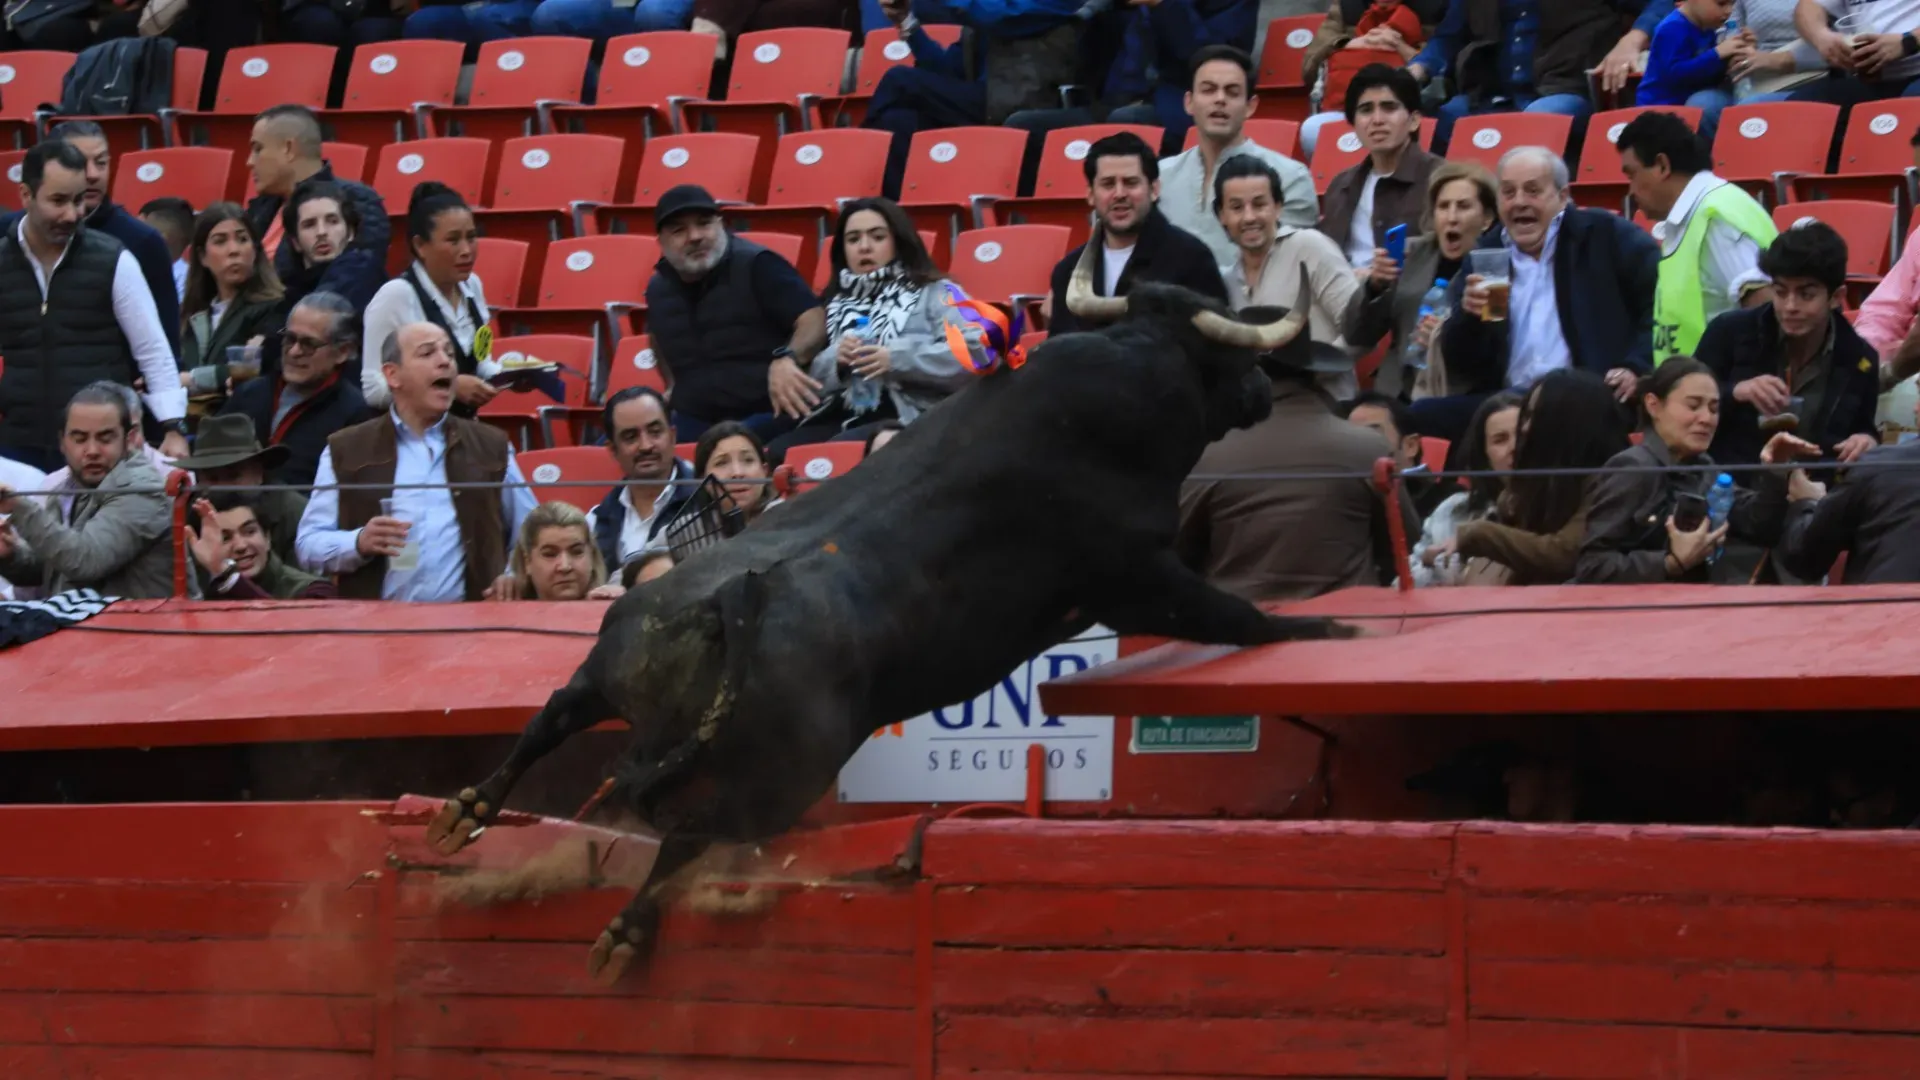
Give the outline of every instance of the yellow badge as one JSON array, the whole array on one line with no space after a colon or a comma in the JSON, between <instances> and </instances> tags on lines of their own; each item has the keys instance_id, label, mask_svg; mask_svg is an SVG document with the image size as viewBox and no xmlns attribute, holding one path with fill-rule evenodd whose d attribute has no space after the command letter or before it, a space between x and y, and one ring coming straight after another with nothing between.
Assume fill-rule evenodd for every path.
<instances>
[{"instance_id":1,"label":"yellow badge","mask_svg":"<svg viewBox=\"0 0 1920 1080\"><path fill-rule=\"evenodd\" d=\"M1862 373L1872 370L1873 365L1870 359L1862 358L1857 366Z\"/></svg>"},{"instance_id":2,"label":"yellow badge","mask_svg":"<svg viewBox=\"0 0 1920 1080\"><path fill-rule=\"evenodd\" d=\"M476 332L473 338L471 352L476 363L485 363L489 360L494 335L490 326L482 325Z\"/></svg>"}]
</instances>

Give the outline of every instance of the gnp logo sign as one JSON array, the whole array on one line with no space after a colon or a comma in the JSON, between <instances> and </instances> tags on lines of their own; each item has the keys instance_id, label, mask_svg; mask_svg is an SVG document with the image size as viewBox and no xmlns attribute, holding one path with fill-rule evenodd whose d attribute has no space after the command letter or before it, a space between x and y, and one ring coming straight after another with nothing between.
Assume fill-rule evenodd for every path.
<instances>
[{"instance_id":1,"label":"gnp logo sign","mask_svg":"<svg viewBox=\"0 0 1920 1080\"><path fill-rule=\"evenodd\" d=\"M1114 718L1048 716L1040 711L1037 689L1042 683L1094 667L1115 657L1118 641L1110 631L1096 626L1075 639L1059 644L1002 678L987 694L880 730L863 745L839 775L839 797L842 802L962 803L984 801L1019 801L1025 794L1027 747L1035 742L1045 746L1047 765L1046 795L1049 800L1098 801L1111 798Z\"/></svg>"}]
</instances>

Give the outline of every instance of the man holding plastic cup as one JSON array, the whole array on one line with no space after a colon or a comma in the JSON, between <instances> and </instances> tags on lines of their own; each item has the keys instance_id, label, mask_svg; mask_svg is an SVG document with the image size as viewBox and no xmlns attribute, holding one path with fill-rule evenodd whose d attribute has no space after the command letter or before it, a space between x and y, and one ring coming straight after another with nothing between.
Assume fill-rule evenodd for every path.
<instances>
[{"instance_id":1,"label":"man holding plastic cup","mask_svg":"<svg viewBox=\"0 0 1920 1080\"><path fill-rule=\"evenodd\" d=\"M432 323L406 324L386 340L381 357L382 372L393 398L390 413L333 433L320 459L313 495L302 518L296 545L301 565L312 572L335 574L341 597L436 602L510 598L515 588L506 567L512 539L535 504L504 434L483 424L449 415L457 364L448 334Z\"/></svg>"},{"instance_id":2,"label":"man holding plastic cup","mask_svg":"<svg viewBox=\"0 0 1920 1080\"><path fill-rule=\"evenodd\" d=\"M1652 370L1652 319L1659 264L1659 246L1633 223L1617 215L1570 205L1567 165L1551 151L1535 146L1508 150L1496 167L1500 226L1488 231L1469 257L1468 272L1450 286L1453 312L1438 334L1452 396L1414 402L1420 433L1457 440L1483 397L1505 389L1524 390L1546 374L1571 367L1601 376L1623 401L1630 399L1637 377Z\"/></svg>"}]
</instances>

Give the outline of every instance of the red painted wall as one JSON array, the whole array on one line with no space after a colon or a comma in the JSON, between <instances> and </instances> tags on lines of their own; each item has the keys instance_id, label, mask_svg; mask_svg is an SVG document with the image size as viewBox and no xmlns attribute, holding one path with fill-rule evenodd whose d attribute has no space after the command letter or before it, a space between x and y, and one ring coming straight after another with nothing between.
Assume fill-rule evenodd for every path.
<instances>
[{"instance_id":1,"label":"red painted wall","mask_svg":"<svg viewBox=\"0 0 1920 1080\"><path fill-rule=\"evenodd\" d=\"M585 945L625 900L610 888L476 910L439 904L434 889L457 871L519 862L576 827L497 828L451 864L423 855L414 825L388 823L377 806L341 804L0 809L0 1076L272 1080L626 1078L1087 1078L1106 1076L1710 1078L1860 1080L1920 1076L1920 837L1911 835L1441 824L943 821L913 842L914 821L802 839L759 864L786 869L766 911L727 917L672 912L655 966L609 992L585 980ZM920 873L895 880L835 881L856 868L887 868L917 849Z\"/></svg>"}]
</instances>

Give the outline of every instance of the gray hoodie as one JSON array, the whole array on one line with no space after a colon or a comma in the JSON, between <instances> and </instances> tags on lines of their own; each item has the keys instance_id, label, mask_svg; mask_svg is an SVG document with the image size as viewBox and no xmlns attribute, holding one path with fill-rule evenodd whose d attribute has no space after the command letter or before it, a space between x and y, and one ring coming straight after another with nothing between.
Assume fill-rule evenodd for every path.
<instances>
[{"instance_id":1,"label":"gray hoodie","mask_svg":"<svg viewBox=\"0 0 1920 1080\"><path fill-rule=\"evenodd\" d=\"M70 522L62 523L59 513L35 498L17 499L10 522L18 538L12 557L0 559L0 573L18 583L40 582L46 595L74 588L91 588L106 596L128 599L163 599L172 595L171 504L161 490L164 480L143 454L130 453L105 476L97 488L74 495Z\"/></svg>"}]
</instances>

